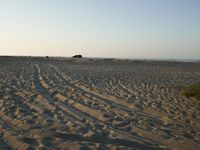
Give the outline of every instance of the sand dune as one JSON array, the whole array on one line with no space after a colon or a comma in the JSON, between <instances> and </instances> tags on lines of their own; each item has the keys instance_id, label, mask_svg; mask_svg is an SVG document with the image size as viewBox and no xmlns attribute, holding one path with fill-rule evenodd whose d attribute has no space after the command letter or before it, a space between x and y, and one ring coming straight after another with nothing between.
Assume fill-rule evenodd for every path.
<instances>
[{"instance_id":1,"label":"sand dune","mask_svg":"<svg viewBox=\"0 0 200 150\"><path fill-rule=\"evenodd\" d=\"M68 58L64 59L52 58L4 57L0 57L0 149L107 149L139 149L143 150L150 149L181 149L185 150L192 149L196 150L200 149L200 105L180 95L180 91L183 86L193 83L200 83L200 64L197 62L174 62L121 60L111 59L106 60L100 59L74 59Z\"/></svg>"}]
</instances>

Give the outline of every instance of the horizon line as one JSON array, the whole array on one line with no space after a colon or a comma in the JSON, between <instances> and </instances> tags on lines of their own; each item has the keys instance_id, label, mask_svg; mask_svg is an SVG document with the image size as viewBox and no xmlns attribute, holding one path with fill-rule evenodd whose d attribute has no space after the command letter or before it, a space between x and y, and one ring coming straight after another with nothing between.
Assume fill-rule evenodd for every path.
<instances>
[{"instance_id":1,"label":"horizon line","mask_svg":"<svg viewBox=\"0 0 200 150\"><path fill-rule=\"evenodd\" d=\"M128 60L126 59L131 60L145 60L149 61L147 60L164 61L179 61L179 62L181 61L186 62L184 61L189 62L198 62L200 61L200 57L199 59L195 58L141 58L125 57L104 57L88 56L84 56L82 55L84 57L81 58L85 59L83 58L88 59L113 59ZM56 55L58 56L48 55L0 55L0 57L42 57L57 58L71 58L75 55L69 56L60 56ZM81 55L81 54L74 54L77 55Z\"/></svg>"}]
</instances>

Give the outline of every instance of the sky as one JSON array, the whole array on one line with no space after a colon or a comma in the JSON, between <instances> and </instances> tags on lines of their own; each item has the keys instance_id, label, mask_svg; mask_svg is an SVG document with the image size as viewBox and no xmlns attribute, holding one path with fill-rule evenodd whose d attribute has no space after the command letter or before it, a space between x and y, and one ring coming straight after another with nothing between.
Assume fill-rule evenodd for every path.
<instances>
[{"instance_id":1,"label":"sky","mask_svg":"<svg viewBox=\"0 0 200 150\"><path fill-rule=\"evenodd\" d=\"M145 58L174 59L200 59L200 0L0 0L0 55L21 55L44 56L64 56L68 57L77 54L81 54L86 57L101 57L124 58Z\"/></svg>"}]
</instances>

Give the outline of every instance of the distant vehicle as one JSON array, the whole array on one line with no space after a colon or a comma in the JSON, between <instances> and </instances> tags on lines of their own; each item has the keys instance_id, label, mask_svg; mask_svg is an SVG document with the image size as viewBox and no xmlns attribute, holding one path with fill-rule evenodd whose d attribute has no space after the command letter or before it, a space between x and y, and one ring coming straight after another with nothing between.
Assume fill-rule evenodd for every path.
<instances>
[{"instance_id":1,"label":"distant vehicle","mask_svg":"<svg viewBox=\"0 0 200 150\"><path fill-rule=\"evenodd\" d=\"M71 58L82 58L82 55L75 55Z\"/></svg>"}]
</instances>

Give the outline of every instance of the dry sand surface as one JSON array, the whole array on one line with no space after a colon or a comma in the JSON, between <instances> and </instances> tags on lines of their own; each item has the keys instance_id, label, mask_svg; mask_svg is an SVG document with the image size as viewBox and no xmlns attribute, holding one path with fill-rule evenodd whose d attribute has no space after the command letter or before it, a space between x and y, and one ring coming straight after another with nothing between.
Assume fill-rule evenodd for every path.
<instances>
[{"instance_id":1,"label":"dry sand surface","mask_svg":"<svg viewBox=\"0 0 200 150\"><path fill-rule=\"evenodd\" d=\"M0 57L0 149L19 149L17 150L32 149L43 150L50 149L54 150L65 149L116 149L159 150L167 149L188 150L200 150L200 104L181 96L180 91L184 86L196 83L200 83L200 63L196 62L174 62L123 60L111 59L49 58L13 57Z\"/></svg>"}]
</instances>

